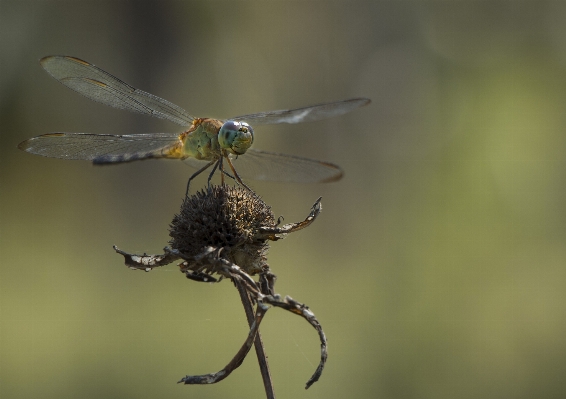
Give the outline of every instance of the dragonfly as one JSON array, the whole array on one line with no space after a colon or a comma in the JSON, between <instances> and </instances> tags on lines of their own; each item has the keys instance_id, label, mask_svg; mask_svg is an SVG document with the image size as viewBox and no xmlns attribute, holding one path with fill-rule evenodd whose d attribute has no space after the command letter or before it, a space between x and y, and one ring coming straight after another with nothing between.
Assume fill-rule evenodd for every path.
<instances>
[{"instance_id":1,"label":"dragonfly","mask_svg":"<svg viewBox=\"0 0 566 399\"><path fill-rule=\"evenodd\" d=\"M182 133L103 134L58 132L45 134L23 141L17 147L24 151L41 156L72 160L88 160L97 165L121 163L154 158L179 159L198 169L188 180L187 189L188 194L190 182L198 175L213 166L208 178L208 184L216 170L220 170L223 183L225 174L247 188L241 177L260 180L312 183L332 182L341 179L343 170L333 163L250 148L254 140L254 130L251 125L312 122L345 114L370 103L368 98L356 98L292 109L270 111L233 117L225 120L193 117L187 111L168 101L133 87L107 72L88 62L75 57L55 55L42 58L39 63L51 76L69 88L90 99L118 109L123 109L167 120L186 128ZM224 168L224 161L229 167L231 174Z\"/></svg>"}]
</instances>

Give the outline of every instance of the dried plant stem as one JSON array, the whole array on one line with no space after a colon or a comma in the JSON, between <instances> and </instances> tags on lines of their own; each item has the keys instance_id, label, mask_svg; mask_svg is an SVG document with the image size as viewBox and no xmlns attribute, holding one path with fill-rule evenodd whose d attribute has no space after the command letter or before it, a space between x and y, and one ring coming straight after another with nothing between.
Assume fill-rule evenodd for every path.
<instances>
[{"instance_id":1,"label":"dried plant stem","mask_svg":"<svg viewBox=\"0 0 566 399\"><path fill-rule=\"evenodd\" d=\"M191 384L213 384L221 381L230 375L232 371L240 366L251 348L259 329L259 326L266 312L269 308L268 306L258 302L257 310L255 314L255 317L246 340L240 349L230 362L221 370L217 372L203 375L193 376L188 375L182 378L178 383Z\"/></svg>"},{"instance_id":2,"label":"dried plant stem","mask_svg":"<svg viewBox=\"0 0 566 399\"><path fill-rule=\"evenodd\" d=\"M255 349L266 394L267 399L275 399L275 395L266 354L261 337L260 331L258 330L254 343ZM252 300L245 288L239 281L235 280L234 282L241 298L250 328L251 328L254 321L254 313Z\"/></svg>"},{"instance_id":3,"label":"dried plant stem","mask_svg":"<svg viewBox=\"0 0 566 399\"><path fill-rule=\"evenodd\" d=\"M321 212L321 198L314 203L307 218L300 222L280 225L281 219L275 219L270 207L250 190L222 185L210 187L184 199L180 214L174 217L170 228L171 247L165 247L163 255L129 254L115 247L115 251L124 256L126 265L130 268L147 271L163 266L176 260L182 260L178 267L189 279L200 282L217 282L228 277L238 289L247 317L250 329L245 341L237 353L223 369L215 373L184 377L178 382L186 384L213 384L224 379L241 364L254 344L266 393L268 399L275 398L271 377L259 330L259 326L269 306L279 307L303 318L317 331L320 341L320 363L306 385L307 389L320 378L327 359L327 340L320 324L311 310L305 305L289 297L276 294L274 287L276 276L270 272L266 257L269 246L267 242L280 240L290 233L303 229L311 224ZM258 282L253 279L254 274L260 277ZM215 168L222 165L222 157ZM218 279L212 275L220 275Z\"/></svg>"},{"instance_id":4,"label":"dried plant stem","mask_svg":"<svg viewBox=\"0 0 566 399\"><path fill-rule=\"evenodd\" d=\"M311 310L305 305L288 296L282 297L274 292L275 275L270 272L269 268L266 264L260 274L260 280L256 283L253 278L238 266L223 258L219 257L221 250L210 247L204 250L199 256L192 258L196 261L202 261L215 267L218 272L232 280L240 293L249 320L248 312L252 317L248 336L243 346L225 368L216 373L198 376L187 376L179 381L188 384L210 384L218 382L224 379L234 370L240 366L253 344L259 349L258 358L267 394L273 391L266 360L263 367L261 358L266 359L260 337L255 344L259 330L259 326L269 305L284 309L304 318L318 333L321 345L321 355L319 364L313 375L307 382L305 388L307 389L320 378L327 359L327 340L320 324ZM184 259L186 263L188 258L177 250L165 248L165 255L137 255L129 254L114 247L116 251L125 257L126 263L129 267L148 271L173 259ZM246 303L253 303L257 303L257 309L255 315L246 308ZM183 270L183 263L180 269L186 273L194 271L189 269Z\"/></svg>"},{"instance_id":5,"label":"dried plant stem","mask_svg":"<svg viewBox=\"0 0 566 399\"><path fill-rule=\"evenodd\" d=\"M270 305L282 308L302 317L310 323L318 333L321 344L321 358L318 366L315 372L307 382L305 388L306 390L314 383L319 380L325 365L327 358L327 340L320 324L311 310L305 305L296 301L292 297L287 296L282 300L279 295L271 296L273 295L267 295L262 297L261 302L270 304Z\"/></svg>"},{"instance_id":6,"label":"dried plant stem","mask_svg":"<svg viewBox=\"0 0 566 399\"><path fill-rule=\"evenodd\" d=\"M261 304L267 304L282 308L302 317L317 331L321 344L321 358L318 366L315 372L307 382L305 388L307 389L320 378L327 359L327 340L320 324L311 310L305 305L288 296L282 299L280 295L274 294L274 285L276 277L270 272L268 267L266 266L260 275L260 281L257 285L254 280L239 267L224 260L220 259L218 261L225 264L225 270L233 281L238 281L245 288L249 295L253 295L258 305L258 310L256 313L256 320ZM262 290L266 293L265 295Z\"/></svg>"}]
</instances>

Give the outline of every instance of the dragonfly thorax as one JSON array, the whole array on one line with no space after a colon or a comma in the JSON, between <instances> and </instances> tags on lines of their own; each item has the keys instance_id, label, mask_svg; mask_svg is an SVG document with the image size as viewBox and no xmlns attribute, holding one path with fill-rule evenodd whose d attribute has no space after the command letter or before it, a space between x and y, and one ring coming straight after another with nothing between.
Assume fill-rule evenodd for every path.
<instances>
[{"instance_id":1,"label":"dragonfly thorax","mask_svg":"<svg viewBox=\"0 0 566 399\"><path fill-rule=\"evenodd\" d=\"M253 142L254 136L252 127L245 122L243 122L228 120L222 126L218 134L218 142L221 148L235 155L242 155L249 149Z\"/></svg>"}]
</instances>

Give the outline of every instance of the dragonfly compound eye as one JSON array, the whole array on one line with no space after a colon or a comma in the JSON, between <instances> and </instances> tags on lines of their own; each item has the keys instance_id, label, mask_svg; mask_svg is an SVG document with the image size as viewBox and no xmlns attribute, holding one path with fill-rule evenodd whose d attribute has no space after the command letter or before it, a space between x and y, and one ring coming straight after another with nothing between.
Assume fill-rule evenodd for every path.
<instances>
[{"instance_id":1,"label":"dragonfly compound eye","mask_svg":"<svg viewBox=\"0 0 566 399\"><path fill-rule=\"evenodd\" d=\"M234 154L239 155L244 154L253 142L254 135L253 134L253 129L246 122L230 121L226 121L222 126L218 134L218 140L220 147Z\"/></svg>"}]
</instances>

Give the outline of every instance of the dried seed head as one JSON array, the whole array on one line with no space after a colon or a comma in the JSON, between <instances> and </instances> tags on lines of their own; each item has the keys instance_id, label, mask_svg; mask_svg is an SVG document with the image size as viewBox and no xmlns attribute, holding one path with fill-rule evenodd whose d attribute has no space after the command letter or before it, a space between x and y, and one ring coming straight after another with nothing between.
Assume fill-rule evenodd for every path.
<instances>
[{"instance_id":1,"label":"dried seed head","mask_svg":"<svg viewBox=\"0 0 566 399\"><path fill-rule=\"evenodd\" d=\"M187 375L178 382L186 384L212 384L225 378L241 364L253 344L258 333L259 325L269 305L280 307L303 317L317 330L321 343L321 359L315 372L307 383L306 389L318 380L322 372L327 358L326 337L317 319L309 308L287 296L283 299L274 290L275 277L266 265L266 256L268 249L268 241L281 239L291 232L297 231L309 226L321 212L321 197L314 203L308 216L302 221L281 226L276 222L270 207L262 201L260 197L249 189L222 185L211 187L184 199L179 215L175 216L170 226L171 248L164 248L165 253L161 255L138 255L126 253L114 246L115 251L124 256L126 265L134 269L149 271L156 267L164 266L181 258L180 269L190 279L205 282L215 282L220 281L211 275L215 273L232 280L238 289L245 306L251 329L243 346L225 368L216 373L194 376ZM259 283L249 276L260 272ZM252 309L252 302L258 303L255 315Z\"/></svg>"},{"instance_id":2,"label":"dried seed head","mask_svg":"<svg viewBox=\"0 0 566 399\"><path fill-rule=\"evenodd\" d=\"M266 256L269 248L268 241L275 241L283 238L290 233L300 230L310 225L321 212L321 197L314 203L309 214L305 220L280 226L276 221L270 207L256 194L248 189L223 185L210 187L184 199L180 212L172 221L170 227L170 248L166 247L162 255L142 255L130 254L114 247L117 252L124 256L126 265L132 268L148 271L181 259L180 269L190 278L200 281L211 281L212 275L216 273L230 277L227 267L232 263L251 275L261 272L266 265Z\"/></svg>"},{"instance_id":3,"label":"dried seed head","mask_svg":"<svg viewBox=\"0 0 566 399\"><path fill-rule=\"evenodd\" d=\"M171 247L177 250L186 257L198 257L206 247L222 248L222 257L236 264L250 274L258 273L266 261L266 256L269 247L268 242L269 237L260 230L276 227L276 221L270 207L256 194L249 190L238 187L224 185L211 187L184 199L180 212L173 220L170 225Z\"/></svg>"}]
</instances>

